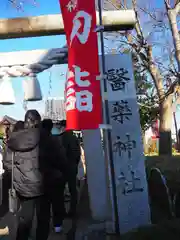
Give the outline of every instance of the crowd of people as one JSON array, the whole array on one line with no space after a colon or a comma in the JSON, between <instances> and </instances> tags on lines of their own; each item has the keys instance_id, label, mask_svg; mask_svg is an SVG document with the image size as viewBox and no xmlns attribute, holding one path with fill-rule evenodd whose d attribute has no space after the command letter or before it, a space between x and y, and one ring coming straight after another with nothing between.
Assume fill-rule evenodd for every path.
<instances>
[{"instance_id":1,"label":"crowd of people","mask_svg":"<svg viewBox=\"0 0 180 240\"><path fill-rule=\"evenodd\" d=\"M74 135L72 131L66 131L66 121L63 120L54 125L51 119L47 119L41 120L40 114L35 110L28 110L25 115L24 121L18 121L15 125L13 130L9 134L6 143L3 155L3 164L6 176L9 177L11 185L8 197L9 199L9 208L11 212L16 213L18 222L16 240L28 240L31 234L32 222L36 214L36 239L47 240L49 235L51 215L53 219L54 232L58 233L62 231L63 220L67 217L74 218L77 213L77 188L76 188L78 168L81 156L81 147L78 138ZM64 201L64 193L66 184L68 186L71 198L70 203L70 211L66 212ZM53 135L53 129L56 133Z\"/></svg>"}]
</instances>

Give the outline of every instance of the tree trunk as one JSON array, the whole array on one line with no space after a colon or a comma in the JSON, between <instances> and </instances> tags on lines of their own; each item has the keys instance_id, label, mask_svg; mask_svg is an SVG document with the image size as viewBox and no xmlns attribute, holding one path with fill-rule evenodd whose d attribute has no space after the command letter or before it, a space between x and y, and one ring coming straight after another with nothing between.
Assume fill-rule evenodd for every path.
<instances>
[{"instance_id":1,"label":"tree trunk","mask_svg":"<svg viewBox=\"0 0 180 240\"><path fill-rule=\"evenodd\" d=\"M169 21L172 34L175 50L175 53L178 66L178 71L180 71L180 38L179 31L178 27L177 20L178 9L172 9L170 10L168 10L168 17ZM178 4L179 5L180 3ZM178 5L177 7L178 8Z\"/></svg>"},{"instance_id":2,"label":"tree trunk","mask_svg":"<svg viewBox=\"0 0 180 240\"><path fill-rule=\"evenodd\" d=\"M172 139L171 135L172 121L172 95L169 95L160 105L160 119L159 136L160 136L159 143L159 155L167 155L171 156L172 154Z\"/></svg>"}]
</instances>

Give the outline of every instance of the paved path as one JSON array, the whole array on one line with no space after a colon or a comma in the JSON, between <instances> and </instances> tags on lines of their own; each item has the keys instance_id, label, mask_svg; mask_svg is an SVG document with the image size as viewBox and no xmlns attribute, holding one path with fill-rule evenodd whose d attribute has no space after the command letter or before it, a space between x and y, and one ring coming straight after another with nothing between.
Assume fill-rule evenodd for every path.
<instances>
[{"instance_id":1,"label":"paved path","mask_svg":"<svg viewBox=\"0 0 180 240\"><path fill-rule=\"evenodd\" d=\"M50 235L49 240L60 240L67 239L72 240L73 233L74 233L76 229L76 226L77 224L79 228L79 222L85 223L84 219L90 218L89 204L87 190L87 186L88 185L84 186L85 191L85 196L84 193L81 195L84 195L80 198L78 214L79 218L77 222L75 221L72 222L72 220L65 220L64 223L64 234L58 235L60 234L54 234L52 230L52 232ZM4 217L4 213L7 209L7 198L6 201L3 205L0 206L0 219L1 217L0 224L0 228L3 228L7 226L9 227L10 232L9 236L6 236L2 237L2 239L7 240L13 240L15 239L16 231L16 219L11 213L7 213ZM32 237L34 234L35 233L32 233ZM84 190L82 191L83 193L84 191ZM0 238L1 240L1 236Z\"/></svg>"},{"instance_id":2,"label":"paved path","mask_svg":"<svg viewBox=\"0 0 180 240\"><path fill-rule=\"evenodd\" d=\"M110 240L114 239L114 238L106 236L105 233L104 229L105 227L104 223L98 223L93 221L91 217L89 206L89 202L87 186L86 183L83 188L80 200L78 207L78 214L77 221L65 220L64 223L64 234L58 235L60 234L54 234L52 230L48 240L82 240L86 239L91 240ZM4 227L8 226L10 230L10 232L9 236L2 237L2 239L0 236L0 239L7 240L15 240L16 230L16 218L11 215L13 214L8 213L1 219L0 224L0 228L4 228ZM0 207L0 216L2 216L2 212L1 214L2 207ZM32 236L34 235L32 232Z\"/></svg>"},{"instance_id":3,"label":"paved path","mask_svg":"<svg viewBox=\"0 0 180 240\"><path fill-rule=\"evenodd\" d=\"M0 228L5 228L3 227L8 226L10 231L10 234L8 236L0 237L0 239L2 238L4 240L14 240L16 235L16 221L14 216L11 215L13 214L7 213L3 219L1 220L0 224ZM61 240L66 239L66 233L68 233L72 225L70 220L66 220L64 223L64 234L58 235L60 234L54 234L52 230L52 233L50 235L49 240Z\"/></svg>"}]
</instances>

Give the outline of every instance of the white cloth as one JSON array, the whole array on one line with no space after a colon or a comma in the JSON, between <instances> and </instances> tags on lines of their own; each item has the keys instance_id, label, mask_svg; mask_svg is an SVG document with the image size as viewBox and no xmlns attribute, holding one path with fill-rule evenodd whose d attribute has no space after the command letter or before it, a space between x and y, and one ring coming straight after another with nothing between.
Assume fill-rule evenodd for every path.
<instances>
[{"instance_id":1,"label":"white cloth","mask_svg":"<svg viewBox=\"0 0 180 240\"><path fill-rule=\"evenodd\" d=\"M0 174L1 176L4 172L3 165L3 156L1 152L0 155Z\"/></svg>"},{"instance_id":2,"label":"white cloth","mask_svg":"<svg viewBox=\"0 0 180 240\"><path fill-rule=\"evenodd\" d=\"M77 176L78 180L80 180L84 178L86 174L86 172L85 159L84 150L81 146L81 156L80 161L78 167L78 172Z\"/></svg>"}]
</instances>

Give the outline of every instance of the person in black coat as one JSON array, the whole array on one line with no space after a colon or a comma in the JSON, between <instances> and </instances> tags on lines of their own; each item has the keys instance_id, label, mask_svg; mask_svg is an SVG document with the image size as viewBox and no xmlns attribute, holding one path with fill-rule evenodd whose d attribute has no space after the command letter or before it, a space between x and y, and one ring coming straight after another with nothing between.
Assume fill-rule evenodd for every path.
<instances>
[{"instance_id":1,"label":"person in black coat","mask_svg":"<svg viewBox=\"0 0 180 240\"><path fill-rule=\"evenodd\" d=\"M54 168L52 164L52 160L49 162L47 162L46 171L46 176L45 178L49 180L46 183L46 194L52 206L53 217L53 221L54 229L56 233L60 233L62 230L62 224L66 214L64 206L64 173L60 170L62 169ZM63 155L63 159L66 159L66 163L67 161L65 150L63 146L54 135L53 137L52 134L53 123L51 119L44 119L42 122L42 128L53 138L54 144L57 144L60 150ZM57 161L61 161L61 159L57 159Z\"/></svg>"},{"instance_id":2,"label":"person in black coat","mask_svg":"<svg viewBox=\"0 0 180 240\"><path fill-rule=\"evenodd\" d=\"M10 189L11 185L11 179L12 161L12 152L8 149L6 144L5 144L3 152L3 168L5 171L3 175L2 182L2 204L0 207L0 217L4 217L6 213L7 213L9 209L8 200L8 190ZM17 121L15 125L14 124L13 132L17 132L23 129L24 129L24 122L22 121Z\"/></svg>"},{"instance_id":3,"label":"person in black coat","mask_svg":"<svg viewBox=\"0 0 180 240\"><path fill-rule=\"evenodd\" d=\"M63 157L61 156L61 152L55 144L49 135L41 129L41 118L39 114L36 110L28 110L25 115L24 130L17 132L11 133L7 142L7 146L10 151L15 153L14 164L14 187L17 193L21 206L19 214L17 233L16 240L28 240L31 230L33 217L36 209L37 222L36 235L36 239L47 240L49 235L49 229L50 213L49 202L45 195L45 172L47 164L46 163L50 161L53 166L57 167L62 169L62 171L67 171L67 167L65 163L63 163ZM55 161L60 158L62 161ZM9 162L6 160L3 162Z\"/></svg>"},{"instance_id":4,"label":"person in black coat","mask_svg":"<svg viewBox=\"0 0 180 240\"><path fill-rule=\"evenodd\" d=\"M77 199L78 199L77 194L77 181L78 165L80 161L81 154L80 143L78 139L73 133L73 131L68 130L67 132L66 128L66 120L61 120L60 123L60 129L61 133L59 135L59 140L64 147L66 152L67 159L69 167L69 171L71 172L70 176L67 175L64 182L64 190L67 182L69 190L71 196L70 207L70 209L68 213L66 214L71 218L72 218L76 217Z\"/></svg>"}]
</instances>

